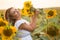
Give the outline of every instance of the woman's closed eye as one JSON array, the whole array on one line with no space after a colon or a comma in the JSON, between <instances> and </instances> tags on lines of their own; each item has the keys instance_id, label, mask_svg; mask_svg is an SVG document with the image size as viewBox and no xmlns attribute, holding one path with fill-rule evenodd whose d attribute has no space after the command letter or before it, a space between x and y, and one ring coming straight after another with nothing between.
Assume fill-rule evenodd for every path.
<instances>
[{"instance_id":1,"label":"woman's closed eye","mask_svg":"<svg viewBox=\"0 0 60 40\"><path fill-rule=\"evenodd\" d=\"M14 11L10 13L13 14L11 15L16 14L14 13L18 11Z\"/></svg>"},{"instance_id":2,"label":"woman's closed eye","mask_svg":"<svg viewBox=\"0 0 60 40\"><path fill-rule=\"evenodd\" d=\"M19 10L14 8L13 7L10 11L10 13L15 14L13 13L19 12Z\"/></svg>"}]
</instances>

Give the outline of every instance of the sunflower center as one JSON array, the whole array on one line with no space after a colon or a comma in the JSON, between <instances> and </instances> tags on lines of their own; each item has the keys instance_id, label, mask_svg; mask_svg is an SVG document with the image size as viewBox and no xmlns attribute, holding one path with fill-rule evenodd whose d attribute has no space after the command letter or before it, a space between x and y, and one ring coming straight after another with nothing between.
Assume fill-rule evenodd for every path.
<instances>
[{"instance_id":1,"label":"sunflower center","mask_svg":"<svg viewBox=\"0 0 60 40\"><path fill-rule=\"evenodd\" d=\"M5 23L1 21L0 24L0 26L5 26L6 24Z\"/></svg>"},{"instance_id":2,"label":"sunflower center","mask_svg":"<svg viewBox=\"0 0 60 40\"><path fill-rule=\"evenodd\" d=\"M48 13L48 17L55 15L54 14L54 13L51 9Z\"/></svg>"},{"instance_id":3,"label":"sunflower center","mask_svg":"<svg viewBox=\"0 0 60 40\"><path fill-rule=\"evenodd\" d=\"M4 31L3 29L3 34L8 37L10 37L11 36L13 32L12 33L12 29L5 29Z\"/></svg>"},{"instance_id":4,"label":"sunflower center","mask_svg":"<svg viewBox=\"0 0 60 40\"><path fill-rule=\"evenodd\" d=\"M58 29L54 26L52 26L47 29L47 34L51 36L56 36L58 33Z\"/></svg>"}]
</instances>

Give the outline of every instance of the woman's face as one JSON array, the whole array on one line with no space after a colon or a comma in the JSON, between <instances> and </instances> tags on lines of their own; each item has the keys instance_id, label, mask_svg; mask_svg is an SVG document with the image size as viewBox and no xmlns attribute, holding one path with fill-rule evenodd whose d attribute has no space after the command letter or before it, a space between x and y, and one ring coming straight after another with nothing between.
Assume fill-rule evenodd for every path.
<instances>
[{"instance_id":1,"label":"woman's face","mask_svg":"<svg viewBox=\"0 0 60 40\"><path fill-rule=\"evenodd\" d=\"M14 19L20 18L20 14L18 10L14 8L13 7L10 11L11 18Z\"/></svg>"}]
</instances>

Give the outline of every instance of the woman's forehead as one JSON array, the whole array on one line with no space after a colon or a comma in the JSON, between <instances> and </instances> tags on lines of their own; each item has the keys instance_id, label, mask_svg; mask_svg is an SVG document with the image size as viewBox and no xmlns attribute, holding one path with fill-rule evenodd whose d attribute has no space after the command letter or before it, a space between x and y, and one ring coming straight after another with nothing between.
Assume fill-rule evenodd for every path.
<instances>
[{"instance_id":1,"label":"woman's forehead","mask_svg":"<svg viewBox=\"0 0 60 40\"><path fill-rule=\"evenodd\" d=\"M9 11L12 12L16 10L17 9L13 8Z\"/></svg>"}]
</instances>

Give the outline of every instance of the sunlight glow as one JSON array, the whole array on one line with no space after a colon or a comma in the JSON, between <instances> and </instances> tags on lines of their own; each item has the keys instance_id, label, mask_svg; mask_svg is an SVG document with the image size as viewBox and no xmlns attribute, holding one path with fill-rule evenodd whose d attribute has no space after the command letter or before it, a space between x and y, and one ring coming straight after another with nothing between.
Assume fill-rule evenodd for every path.
<instances>
[{"instance_id":1,"label":"sunlight glow","mask_svg":"<svg viewBox=\"0 0 60 40\"><path fill-rule=\"evenodd\" d=\"M54 7L60 7L60 0L31 0L34 7L37 8L41 8ZM0 0L0 9L6 9L12 7L18 8L22 9L23 7L23 3L28 0Z\"/></svg>"}]
</instances>

